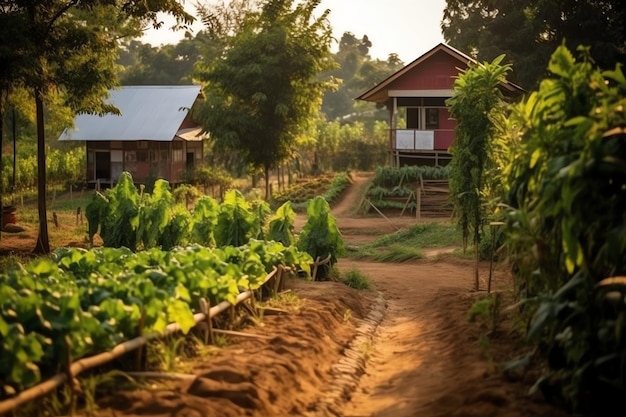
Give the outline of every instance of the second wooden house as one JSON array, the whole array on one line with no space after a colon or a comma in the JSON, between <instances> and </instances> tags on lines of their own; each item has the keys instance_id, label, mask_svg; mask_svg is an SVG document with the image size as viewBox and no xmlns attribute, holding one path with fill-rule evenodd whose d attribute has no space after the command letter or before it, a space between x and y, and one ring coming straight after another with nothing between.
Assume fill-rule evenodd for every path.
<instances>
[{"instance_id":1,"label":"second wooden house","mask_svg":"<svg viewBox=\"0 0 626 417\"><path fill-rule=\"evenodd\" d=\"M199 164L203 159L203 139L202 130L190 117L191 110L197 100L201 98L201 87L193 84L183 86L126 86L110 91L108 101L121 111L121 115L107 114L103 116L84 114L76 116L73 127L65 129L58 139L62 141L84 141L86 146L87 166L86 176L89 185L111 186L116 183L123 171L129 172L136 183L148 183L160 178L168 180L172 185L182 182L187 172Z\"/></svg>"}]
</instances>

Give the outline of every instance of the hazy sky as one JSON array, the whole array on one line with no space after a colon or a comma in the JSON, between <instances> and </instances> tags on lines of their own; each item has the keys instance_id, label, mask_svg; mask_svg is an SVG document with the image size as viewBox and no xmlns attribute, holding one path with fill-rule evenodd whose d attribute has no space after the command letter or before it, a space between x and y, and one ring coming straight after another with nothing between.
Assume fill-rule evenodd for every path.
<instances>
[{"instance_id":1,"label":"hazy sky","mask_svg":"<svg viewBox=\"0 0 626 417\"><path fill-rule=\"evenodd\" d=\"M351 32L359 39L366 35L372 43L370 50L370 57L385 60L390 53L396 53L406 65L444 40L440 27L446 0L323 0L316 10L320 13L326 9L330 9L329 19L335 38L339 40L344 32ZM167 20L165 26L158 30L150 30L142 40L156 46L166 43L176 43L183 35L182 31L174 32L167 27L172 25ZM185 8L192 14L195 10L193 0L185 0ZM194 24L194 32L202 29L201 24ZM336 43L332 50L336 50ZM199 0L209 2L209 0Z\"/></svg>"}]
</instances>

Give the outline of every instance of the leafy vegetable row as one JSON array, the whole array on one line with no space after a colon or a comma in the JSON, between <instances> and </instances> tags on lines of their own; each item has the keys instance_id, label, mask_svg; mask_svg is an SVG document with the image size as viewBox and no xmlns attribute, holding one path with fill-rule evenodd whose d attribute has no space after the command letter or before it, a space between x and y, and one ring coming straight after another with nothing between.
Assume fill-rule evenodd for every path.
<instances>
[{"instance_id":1,"label":"leafy vegetable row","mask_svg":"<svg viewBox=\"0 0 626 417\"><path fill-rule=\"evenodd\" d=\"M8 396L58 372L65 356L66 340L70 343L72 360L106 351L120 342L137 336L141 330L143 334L162 333L169 322L176 322L185 333L195 324L193 314L201 298L206 298L214 305L223 301L233 302L241 290L258 288L274 266L283 265L307 271L312 260L309 254L274 241L261 241L252 239L246 245L211 248L195 245L165 251L155 248L135 253L126 248L98 248L90 250L67 248L57 250L51 257L37 260L0 275L0 398Z\"/></svg>"}]
</instances>

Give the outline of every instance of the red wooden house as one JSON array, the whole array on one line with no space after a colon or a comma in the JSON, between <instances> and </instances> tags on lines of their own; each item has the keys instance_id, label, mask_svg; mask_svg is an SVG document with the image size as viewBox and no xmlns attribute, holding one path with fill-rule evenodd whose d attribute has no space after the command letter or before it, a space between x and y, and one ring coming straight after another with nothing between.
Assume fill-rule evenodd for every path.
<instances>
[{"instance_id":1,"label":"red wooden house","mask_svg":"<svg viewBox=\"0 0 626 417\"><path fill-rule=\"evenodd\" d=\"M126 86L110 91L108 101L121 111L120 115L108 114L101 116L89 114L81 114L75 117L73 128L66 128L58 140L85 142L87 155L87 180L90 185L114 185L123 171L129 172L136 183L146 183L159 178L166 179L173 185L182 182L186 171L199 164L203 157L203 136L200 128L189 116L192 107L201 94L201 86L185 85L183 86Z\"/></svg>"},{"instance_id":2,"label":"red wooden house","mask_svg":"<svg viewBox=\"0 0 626 417\"><path fill-rule=\"evenodd\" d=\"M451 118L445 101L453 95L453 86L455 79L461 71L467 69L470 63L477 63L473 58L445 44L441 43L429 51L387 78L374 87L360 95L357 99L385 105L389 112L390 128L389 141L390 163L395 166L410 165L446 165L451 158L448 149L454 140L454 132L457 122ZM508 82L501 84L501 89L506 96L515 96L524 92L520 87Z\"/></svg>"}]
</instances>

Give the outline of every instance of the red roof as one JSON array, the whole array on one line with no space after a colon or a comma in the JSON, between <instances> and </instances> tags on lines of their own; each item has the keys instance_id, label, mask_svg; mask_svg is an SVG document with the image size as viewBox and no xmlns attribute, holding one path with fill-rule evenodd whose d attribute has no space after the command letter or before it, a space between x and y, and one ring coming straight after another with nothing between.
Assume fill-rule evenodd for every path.
<instances>
[{"instance_id":1,"label":"red roof","mask_svg":"<svg viewBox=\"0 0 626 417\"><path fill-rule=\"evenodd\" d=\"M462 71L468 68L470 64L480 65L476 60L462 52L444 43L440 43L436 46L401 69L394 73L378 84L357 97L358 100L385 103L389 98L389 90L419 91L432 90L441 92L453 89L454 78ZM524 92L522 88L510 82L500 84L505 93L514 94Z\"/></svg>"}]
</instances>

